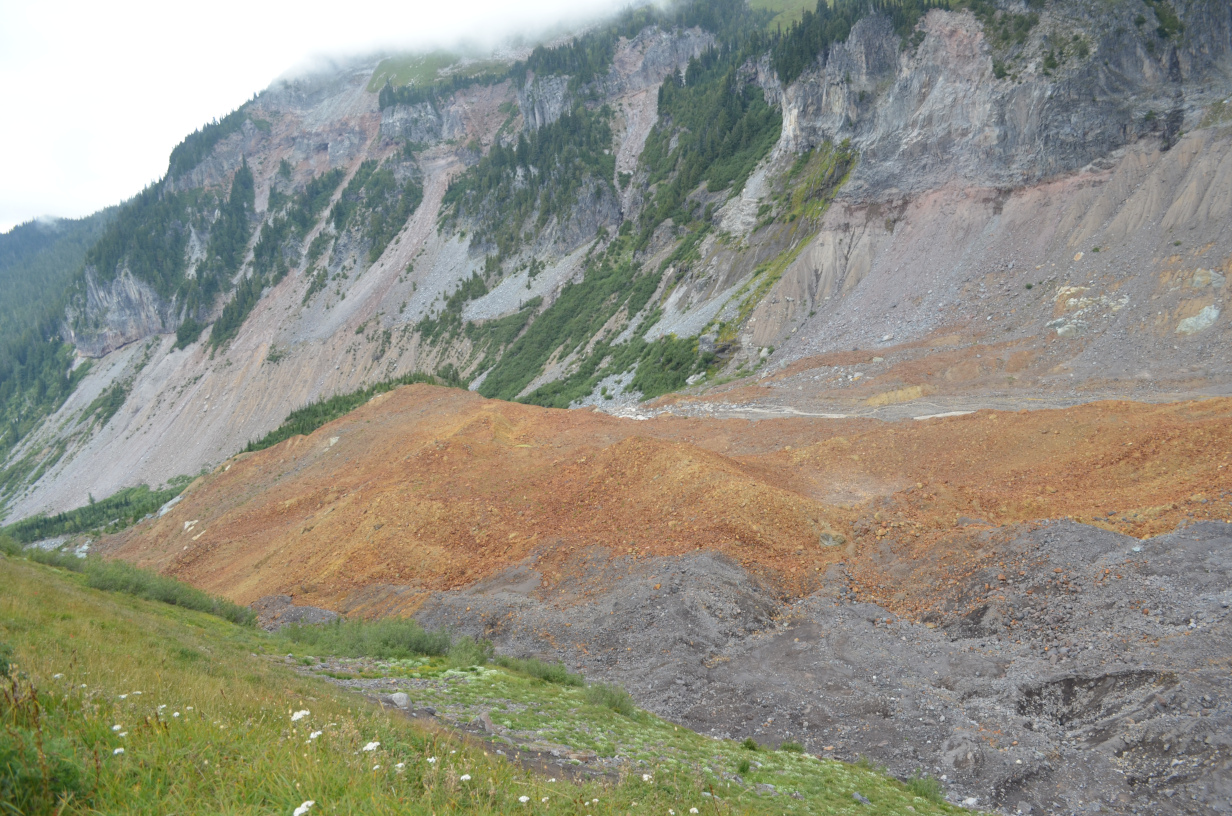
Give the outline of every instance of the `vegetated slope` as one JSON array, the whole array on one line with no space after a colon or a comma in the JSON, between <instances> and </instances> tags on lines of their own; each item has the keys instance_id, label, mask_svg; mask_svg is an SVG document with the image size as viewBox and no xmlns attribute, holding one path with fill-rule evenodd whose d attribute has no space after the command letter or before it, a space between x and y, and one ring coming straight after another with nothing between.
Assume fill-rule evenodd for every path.
<instances>
[{"instance_id":1,"label":"vegetated slope","mask_svg":"<svg viewBox=\"0 0 1232 816\"><path fill-rule=\"evenodd\" d=\"M624 812L634 806L713 812L783 812L776 799L738 789L716 801L709 793L747 752L734 743L721 744L640 712L617 713L578 689L560 689L495 666L443 665L441 660L382 661L379 670L397 683L409 679L486 702L484 691L496 688L523 705L567 714L553 735L581 736L587 728L653 739L658 745L634 749L654 761L619 779L591 779L534 773L533 745L524 764L498 753L498 748L450 730L427 715L414 721L377 703L371 690L345 691L327 680L301 677L276 654L295 647L304 663L316 665L331 654L302 650L290 642L203 614L85 588L70 574L0 555L0 606L6 623L0 631L0 711L6 727L0 771L0 806L30 815L106 812L248 813L293 812L433 813L517 811L532 797L541 813L574 813L581 799L597 814ZM918 796L912 789L873 770L791 754L758 753L757 757L808 793L790 809L800 813L829 813L858 790L874 803L870 812L890 814L910 804L920 813L952 813L956 808ZM715 767L707 775L698 770L703 762ZM395 689L383 675L384 691Z\"/></svg>"},{"instance_id":2,"label":"vegetated slope","mask_svg":"<svg viewBox=\"0 0 1232 816\"><path fill-rule=\"evenodd\" d=\"M63 306L58 299L74 274L78 271L86 254L114 214L116 208L110 208L82 219L55 219L26 222L0 235L0 302L5 306L0 312L0 334L7 346L16 334L34 325L37 321L61 310Z\"/></svg>"},{"instance_id":3,"label":"vegetated slope","mask_svg":"<svg viewBox=\"0 0 1232 816\"><path fill-rule=\"evenodd\" d=\"M1096 9L1064 0L1036 9L977 2L822 5L779 35L764 14L733 0L629 11L579 37L496 60L395 60L275 84L233 114L189 137L173 154L167 177L129 205L88 259L65 328L80 352L103 356L59 411L11 455L11 516L58 510L139 482L153 484L222 460L305 404L411 372L450 370L483 394L556 406L625 403L819 353L959 337L962 343L1014 341L1036 350L1047 341L1034 382L1070 375L1090 398L1148 378L1165 394L1187 393L1188 367L1205 367L1209 391L1223 389L1228 205L1225 60L1229 25L1220 2L1117 4ZM84 410L104 394L122 405L102 422Z\"/></svg>"},{"instance_id":4,"label":"vegetated slope","mask_svg":"<svg viewBox=\"0 0 1232 816\"><path fill-rule=\"evenodd\" d=\"M106 552L163 571L243 603L280 592L335 610L412 611L430 591L470 585L533 557L550 584L570 587L585 551L607 558L680 555L700 549L722 553L792 596L815 590L829 566L845 563L860 593L904 614L923 615L940 602L949 581L981 566L955 539L966 526L1001 527L1063 516L1144 537L1171 529L1182 520L1228 516L1230 408L1225 400L1152 406L1104 402L1060 411L990 412L902 425L866 420L622 420L591 412L565 412L486 400L462 391L418 385L396 389L307 437L296 437L264 451L237 456L197 483L169 513L105 541ZM921 566L917 580L905 585L886 574L878 545L887 534L896 541L895 558Z\"/></svg>"},{"instance_id":5,"label":"vegetated slope","mask_svg":"<svg viewBox=\"0 0 1232 816\"><path fill-rule=\"evenodd\" d=\"M65 304L65 291L81 267L84 256L114 216L114 207L79 220L63 219L25 222L0 236L0 426L0 457L7 458L14 447L62 404L89 369L83 369L70 374L72 350L57 334ZM12 484L28 477L31 468L0 468L0 503Z\"/></svg>"}]
</instances>

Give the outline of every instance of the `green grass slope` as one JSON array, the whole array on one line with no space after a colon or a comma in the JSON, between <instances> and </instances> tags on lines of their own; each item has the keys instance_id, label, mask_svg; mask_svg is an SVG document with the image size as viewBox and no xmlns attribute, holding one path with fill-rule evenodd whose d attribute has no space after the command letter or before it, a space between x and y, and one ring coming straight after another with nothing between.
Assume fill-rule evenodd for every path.
<instances>
[{"instance_id":1,"label":"green grass slope","mask_svg":"<svg viewBox=\"0 0 1232 816\"><path fill-rule=\"evenodd\" d=\"M443 728L428 728L387 712L329 681L295 673L281 657L287 649L320 649L325 640L273 636L206 614L88 587L81 575L12 556L0 558L0 676L0 802L0 813L215 814L291 814L311 800L307 813L622 813L844 813L885 814L955 812L872 770L785 752L751 751L733 743L708 739L634 709L612 688L552 683L535 667L508 661L507 667L458 665L484 656L482 648L453 648L448 656L366 662L382 672L431 680L433 698L457 695L446 704L486 710L512 728L546 728L544 739L578 742L585 733L596 751L614 749L625 759L612 782L584 782L544 779L497 755L490 744L462 740ZM715 771L724 765L804 792L804 800L720 787ZM851 797L856 790L872 802L864 806Z\"/></svg>"}]
</instances>

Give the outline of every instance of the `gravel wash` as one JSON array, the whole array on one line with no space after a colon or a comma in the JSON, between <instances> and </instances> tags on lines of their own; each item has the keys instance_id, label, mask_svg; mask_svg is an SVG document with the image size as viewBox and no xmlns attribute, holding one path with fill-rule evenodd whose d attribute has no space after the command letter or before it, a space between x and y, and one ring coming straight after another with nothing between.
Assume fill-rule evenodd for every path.
<instances>
[{"instance_id":1,"label":"gravel wash","mask_svg":"<svg viewBox=\"0 0 1232 816\"><path fill-rule=\"evenodd\" d=\"M856 598L842 565L831 566L820 589L802 599L787 599L725 557L705 552L676 557L615 559L594 552L581 580L545 584L533 558L474 586L435 594L416 615L423 625L492 638L500 652L562 661L590 679L621 683L647 710L710 736L753 739L772 746L786 740L801 742L809 753L848 760L866 757L904 778L919 770L944 780L950 801L1012 813L1232 813L1232 620L1232 524L1203 521L1145 541L1074 522L1054 522L1014 536L988 536L1022 570L970 574L966 585L940 590L935 609L911 621ZM974 593L987 600L971 612L961 600ZM910 583L912 564L902 564L901 582Z\"/></svg>"}]
</instances>

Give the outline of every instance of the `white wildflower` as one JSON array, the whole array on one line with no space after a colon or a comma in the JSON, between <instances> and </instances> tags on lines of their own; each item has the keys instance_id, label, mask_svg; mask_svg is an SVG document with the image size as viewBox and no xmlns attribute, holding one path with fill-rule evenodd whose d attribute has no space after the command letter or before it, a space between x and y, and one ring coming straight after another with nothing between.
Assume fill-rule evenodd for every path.
<instances>
[{"instance_id":1,"label":"white wildflower","mask_svg":"<svg viewBox=\"0 0 1232 816\"><path fill-rule=\"evenodd\" d=\"M126 699L128 695L126 694L122 694L120 695L119 695L118 699L122 700Z\"/></svg>"},{"instance_id":2,"label":"white wildflower","mask_svg":"<svg viewBox=\"0 0 1232 816\"><path fill-rule=\"evenodd\" d=\"M426 759L429 764L434 764L438 761L436 757L430 757Z\"/></svg>"},{"instance_id":3,"label":"white wildflower","mask_svg":"<svg viewBox=\"0 0 1232 816\"><path fill-rule=\"evenodd\" d=\"M167 707L166 704L162 704L158 706L157 706L156 712L161 712Z\"/></svg>"},{"instance_id":4,"label":"white wildflower","mask_svg":"<svg viewBox=\"0 0 1232 816\"><path fill-rule=\"evenodd\" d=\"M117 725L113 725L111 730L114 732L118 732L118 731L122 730L123 726L119 724L115 724Z\"/></svg>"},{"instance_id":5,"label":"white wildflower","mask_svg":"<svg viewBox=\"0 0 1232 816\"><path fill-rule=\"evenodd\" d=\"M523 804L529 802L529 797L524 795L519 797L518 801Z\"/></svg>"},{"instance_id":6,"label":"white wildflower","mask_svg":"<svg viewBox=\"0 0 1232 816\"><path fill-rule=\"evenodd\" d=\"M293 816L305 816L315 803L314 799L305 801L293 811Z\"/></svg>"},{"instance_id":7,"label":"white wildflower","mask_svg":"<svg viewBox=\"0 0 1232 816\"><path fill-rule=\"evenodd\" d=\"M642 777L642 781L645 782L651 782L652 778L650 774L643 774Z\"/></svg>"},{"instance_id":8,"label":"white wildflower","mask_svg":"<svg viewBox=\"0 0 1232 816\"><path fill-rule=\"evenodd\" d=\"M132 695L137 696L142 695L142 691L137 690L139 691L135 691L131 692Z\"/></svg>"},{"instance_id":9,"label":"white wildflower","mask_svg":"<svg viewBox=\"0 0 1232 816\"><path fill-rule=\"evenodd\" d=\"M65 676L61 673L58 673L54 674L52 679L61 679Z\"/></svg>"},{"instance_id":10,"label":"white wildflower","mask_svg":"<svg viewBox=\"0 0 1232 816\"><path fill-rule=\"evenodd\" d=\"M675 816L675 812L673 809L669 809L668 812L669 816Z\"/></svg>"},{"instance_id":11,"label":"white wildflower","mask_svg":"<svg viewBox=\"0 0 1232 816\"><path fill-rule=\"evenodd\" d=\"M402 769L406 766L404 762L400 762L395 765L396 770L397 769Z\"/></svg>"},{"instance_id":12,"label":"white wildflower","mask_svg":"<svg viewBox=\"0 0 1232 816\"><path fill-rule=\"evenodd\" d=\"M368 752L376 750L381 744L377 741L371 741L364 746L362 750Z\"/></svg>"},{"instance_id":13,"label":"white wildflower","mask_svg":"<svg viewBox=\"0 0 1232 816\"><path fill-rule=\"evenodd\" d=\"M305 709L294 712L291 716L291 721L295 722L306 717L310 715L310 711Z\"/></svg>"},{"instance_id":14,"label":"white wildflower","mask_svg":"<svg viewBox=\"0 0 1232 816\"><path fill-rule=\"evenodd\" d=\"M456 754L456 750L452 750L451 749L450 754Z\"/></svg>"},{"instance_id":15,"label":"white wildflower","mask_svg":"<svg viewBox=\"0 0 1232 816\"><path fill-rule=\"evenodd\" d=\"M190 711L195 709L194 708L193 706L187 706L186 709Z\"/></svg>"},{"instance_id":16,"label":"white wildflower","mask_svg":"<svg viewBox=\"0 0 1232 816\"><path fill-rule=\"evenodd\" d=\"M173 712L173 718L177 718L181 717L180 712L176 711L177 712Z\"/></svg>"},{"instance_id":17,"label":"white wildflower","mask_svg":"<svg viewBox=\"0 0 1232 816\"><path fill-rule=\"evenodd\" d=\"M690 808L689 814L698 814L699 812L697 808L693 807L694 808Z\"/></svg>"},{"instance_id":18,"label":"white wildflower","mask_svg":"<svg viewBox=\"0 0 1232 816\"><path fill-rule=\"evenodd\" d=\"M542 797L541 801L542 803L546 803L549 801L549 797L545 797Z\"/></svg>"},{"instance_id":19,"label":"white wildflower","mask_svg":"<svg viewBox=\"0 0 1232 816\"><path fill-rule=\"evenodd\" d=\"M547 781L550 783L554 783L557 781L556 778L551 778Z\"/></svg>"},{"instance_id":20,"label":"white wildflower","mask_svg":"<svg viewBox=\"0 0 1232 816\"><path fill-rule=\"evenodd\" d=\"M471 776L468 774L464 774L460 777L460 781L466 782L471 780Z\"/></svg>"},{"instance_id":21,"label":"white wildflower","mask_svg":"<svg viewBox=\"0 0 1232 816\"><path fill-rule=\"evenodd\" d=\"M127 736L128 732L121 732L117 735L122 738Z\"/></svg>"},{"instance_id":22,"label":"white wildflower","mask_svg":"<svg viewBox=\"0 0 1232 816\"><path fill-rule=\"evenodd\" d=\"M123 748L117 748L113 750L113 755L121 755L125 753L125 749Z\"/></svg>"},{"instance_id":23,"label":"white wildflower","mask_svg":"<svg viewBox=\"0 0 1232 816\"><path fill-rule=\"evenodd\" d=\"M381 764L377 764L373 766L373 770L375 771L380 769L381 768Z\"/></svg>"},{"instance_id":24,"label":"white wildflower","mask_svg":"<svg viewBox=\"0 0 1232 816\"><path fill-rule=\"evenodd\" d=\"M310 733L309 740L314 740L322 735L323 731L318 730Z\"/></svg>"}]
</instances>

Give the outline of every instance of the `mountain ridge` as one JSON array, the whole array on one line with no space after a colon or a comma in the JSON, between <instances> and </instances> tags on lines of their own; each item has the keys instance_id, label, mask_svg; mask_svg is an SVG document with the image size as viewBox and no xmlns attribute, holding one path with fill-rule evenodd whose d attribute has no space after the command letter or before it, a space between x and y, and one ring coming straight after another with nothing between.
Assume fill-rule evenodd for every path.
<instances>
[{"instance_id":1,"label":"mountain ridge","mask_svg":"<svg viewBox=\"0 0 1232 816\"><path fill-rule=\"evenodd\" d=\"M6 459L0 494L7 519L30 518L21 539L62 530L66 547L140 563L230 598L313 618L405 616L621 686L651 711L707 734L884 765L957 803L1025 812L1218 813L1230 800L1229 678L1232 337L1226 302L1232 261L1232 8L1220 0L885 0L820 3L784 31L737 0L631 10L576 36L486 60L357 61L278 83L176 148L167 175L115 215L65 295L64 320L0 368ZM724 789L795 809L799 794L746 783L741 770ZM36 518L112 494L75 517ZM476 713L427 695L449 718ZM479 712L494 738L512 721Z\"/></svg>"},{"instance_id":2,"label":"mountain ridge","mask_svg":"<svg viewBox=\"0 0 1232 816\"><path fill-rule=\"evenodd\" d=\"M1229 59L1217 3L1177 3L1181 30L1135 24L1135 3L1120 3L1096 15L1078 2L1022 11L974 2L957 11L887 4L884 14L810 15L782 36L748 35L741 50L721 39L734 23L707 23L710 5L658 17L642 11L581 40L533 52L516 65L592 65L579 74L525 72L521 87L497 68L420 90L409 105L367 88L374 64L278 84L176 148L164 193L133 209L111 273L88 266L63 331L79 352L108 363L8 460L43 461L7 483L10 516L79 504L90 490L165 479L221 460L307 401L401 374L450 366L484 393L557 404L613 405L786 362L847 345L877 349L957 331L979 343L972 305L989 297L975 281L1017 279L1053 292L1091 284L1052 277L1052 266L1101 236L1095 220L1136 206L1149 221L1170 201L1133 202L1132 190L1188 172L1189 219L1201 232L1193 275L1215 274L1204 292L1170 306L1170 319L1208 321L1197 337L1220 337L1223 270L1218 180L1204 193L1193 186L1204 166L1221 173L1220 66ZM1023 324L1012 305L983 322L999 337L1037 347L1065 331L1106 369L1102 320L1117 320L1119 295L1072 296L1045 326ZM132 382L116 429L41 460L35 449L59 445L85 405L114 384ZM722 148L691 140L698 112L727 110L749 141ZM1139 270L1139 290L1168 263L1140 245L1101 248L1111 264ZM784 88L773 66L811 36L820 24L819 56ZM937 268L966 265L963 275L897 275L895 257L930 257ZM760 98L785 123L772 149L755 144ZM1140 332L1136 360L1174 365L1156 330ZM1051 275L1008 273L991 258L1028 254ZM1052 242L990 241L1013 216L1015 233L1053 234ZM832 163L839 172L803 200L794 186ZM964 233L987 235L977 255L946 257ZM756 162L721 171L716 149L740 156L745 143ZM251 206L236 197L234 174L252 164ZM308 182L341 172L327 200L306 193ZM551 171L524 164L536 138L543 139ZM175 456L120 439L178 439ZM691 71L697 82L669 94L659 81ZM514 192L525 199L522 216L492 206ZM915 222L956 239L943 246L912 230ZM744 189L709 191L705 178L742 180ZM1030 212L1036 199L1049 200L1051 227ZM1081 102L1084 87L1103 88L1104 101ZM160 268L164 283L144 281L143 268ZM49 474L23 499L32 472ZM1096 124L1063 121L1067 107ZM1127 210L1112 233L1129 237ZM1076 37L1057 33L1075 21L1083 23ZM1127 284L1114 274L1104 285L1122 291ZM1093 204L1088 189L1110 191ZM1081 361L1083 349L1059 352Z\"/></svg>"}]
</instances>

